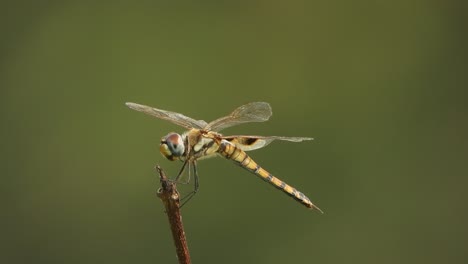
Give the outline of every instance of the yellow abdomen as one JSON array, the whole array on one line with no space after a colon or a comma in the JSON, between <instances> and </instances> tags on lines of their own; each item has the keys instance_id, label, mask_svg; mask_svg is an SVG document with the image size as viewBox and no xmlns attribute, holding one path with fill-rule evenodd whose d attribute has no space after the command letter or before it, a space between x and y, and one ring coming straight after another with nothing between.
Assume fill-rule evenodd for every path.
<instances>
[{"instance_id":1,"label":"yellow abdomen","mask_svg":"<svg viewBox=\"0 0 468 264\"><path fill-rule=\"evenodd\" d=\"M264 180L282 191L301 203L305 206L309 208L314 208L322 212L319 208L312 203L309 198L302 193L297 190L293 187L289 185L277 178L267 171L259 166L255 161L248 156L246 152L237 147L233 144L225 140L222 140L218 150L218 154L219 153L226 158L234 161L244 168L248 170Z\"/></svg>"}]
</instances>

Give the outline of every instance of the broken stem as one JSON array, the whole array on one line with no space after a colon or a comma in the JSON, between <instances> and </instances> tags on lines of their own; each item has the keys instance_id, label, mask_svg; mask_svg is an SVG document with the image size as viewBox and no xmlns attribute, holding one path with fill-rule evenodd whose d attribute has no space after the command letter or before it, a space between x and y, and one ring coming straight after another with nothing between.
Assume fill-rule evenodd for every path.
<instances>
[{"instance_id":1,"label":"broken stem","mask_svg":"<svg viewBox=\"0 0 468 264\"><path fill-rule=\"evenodd\" d=\"M173 181L167 178L164 172L161 167L158 165L155 167L159 174L161 186L158 190L157 195L162 201L165 207L165 211L168 217L169 222L174 242L176 249L177 256L180 264L190 264L191 261L186 239L180 211L180 207L179 194L176 188L176 183Z\"/></svg>"}]
</instances>

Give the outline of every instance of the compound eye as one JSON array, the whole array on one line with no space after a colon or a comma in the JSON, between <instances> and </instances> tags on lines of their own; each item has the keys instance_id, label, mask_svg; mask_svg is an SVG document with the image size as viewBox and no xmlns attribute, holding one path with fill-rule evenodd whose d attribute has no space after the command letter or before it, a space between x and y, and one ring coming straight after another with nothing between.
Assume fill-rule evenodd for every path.
<instances>
[{"instance_id":1,"label":"compound eye","mask_svg":"<svg viewBox=\"0 0 468 264\"><path fill-rule=\"evenodd\" d=\"M166 144L167 145L167 149L170 153L172 156L179 157L183 155L185 151L185 148L182 136L176 133L170 133L165 137L165 141L162 142L162 144Z\"/></svg>"}]
</instances>

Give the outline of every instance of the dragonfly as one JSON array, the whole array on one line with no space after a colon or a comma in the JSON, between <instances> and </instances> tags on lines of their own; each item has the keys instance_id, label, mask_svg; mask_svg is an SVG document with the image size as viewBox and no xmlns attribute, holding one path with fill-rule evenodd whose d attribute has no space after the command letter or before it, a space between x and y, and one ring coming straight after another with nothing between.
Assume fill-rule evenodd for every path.
<instances>
[{"instance_id":1,"label":"dragonfly","mask_svg":"<svg viewBox=\"0 0 468 264\"><path fill-rule=\"evenodd\" d=\"M255 162L246 152L262 148L266 146L273 141L278 140L293 142L300 142L310 140L313 138L305 137L264 136L248 135L239 135L225 136L219 133L219 131L233 126L251 122L263 122L268 120L272 114L272 110L269 104L265 102L252 102L241 106L237 108L228 115L217 119L209 123L202 120L197 120L179 113L130 102L125 104L132 109L160 119L167 120L188 130L181 134L172 132L161 138L160 145L160 151L163 156L169 160L174 161L178 160L184 162L176 178L176 182L180 177L188 166L188 183L192 170L194 175L194 189L192 193L195 194L199 188L199 183L197 167L197 161L214 156L221 156L234 162L285 193L308 208L315 209L322 213L320 208L313 204L310 199L301 192L276 177Z\"/></svg>"}]
</instances>

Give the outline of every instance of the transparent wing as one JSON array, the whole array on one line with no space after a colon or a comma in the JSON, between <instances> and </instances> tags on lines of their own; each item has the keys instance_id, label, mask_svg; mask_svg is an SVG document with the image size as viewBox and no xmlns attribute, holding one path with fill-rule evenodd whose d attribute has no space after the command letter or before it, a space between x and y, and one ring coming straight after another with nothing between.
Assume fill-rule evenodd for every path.
<instances>
[{"instance_id":1,"label":"transparent wing","mask_svg":"<svg viewBox=\"0 0 468 264\"><path fill-rule=\"evenodd\" d=\"M240 124L250 122L262 122L266 121L271 117L272 113L271 107L268 103L264 102L253 102L241 106L236 109L229 115L215 120L209 123L204 129L215 131L219 131L226 128Z\"/></svg>"},{"instance_id":2,"label":"transparent wing","mask_svg":"<svg viewBox=\"0 0 468 264\"><path fill-rule=\"evenodd\" d=\"M236 135L232 136L227 136L221 137L224 139L232 143L237 147L244 151L249 151L258 149L266 146L275 140L280 140L294 142L300 142L308 140L313 140L313 138L303 137L293 137L271 136L262 136L240 135Z\"/></svg>"},{"instance_id":3,"label":"transparent wing","mask_svg":"<svg viewBox=\"0 0 468 264\"><path fill-rule=\"evenodd\" d=\"M188 129L195 128L200 129L204 128L207 124L204 120L196 120L179 113L163 110L147 106L129 102L125 104L130 108L134 110L139 111L160 119L167 120L177 125L184 127Z\"/></svg>"}]
</instances>

